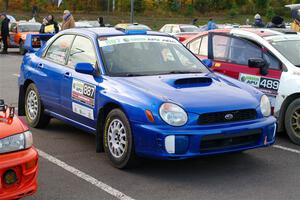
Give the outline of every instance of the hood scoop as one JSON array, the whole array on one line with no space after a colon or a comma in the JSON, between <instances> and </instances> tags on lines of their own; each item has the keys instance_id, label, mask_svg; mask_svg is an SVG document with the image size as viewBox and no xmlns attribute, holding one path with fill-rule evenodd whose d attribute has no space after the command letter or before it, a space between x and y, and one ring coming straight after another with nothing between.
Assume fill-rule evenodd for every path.
<instances>
[{"instance_id":1,"label":"hood scoop","mask_svg":"<svg viewBox=\"0 0 300 200\"><path fill-rule=\"evenodd\" d=\"M208 86L212 83L212 79L208 77L192 77L190 78L184 78L175 80L172 86L176 88L181 88L198 87Z\"/></svg>"}]
</instances>

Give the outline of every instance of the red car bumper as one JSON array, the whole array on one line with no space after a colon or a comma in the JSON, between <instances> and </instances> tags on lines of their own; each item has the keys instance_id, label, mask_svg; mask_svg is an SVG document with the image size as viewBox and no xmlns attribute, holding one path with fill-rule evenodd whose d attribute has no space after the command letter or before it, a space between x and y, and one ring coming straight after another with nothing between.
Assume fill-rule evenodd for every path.
<instances>
[{"instance_id":1,"label":"red car bumper","mask_svg":"<svg viewBox=\"0 0 300 200\"><path fill-rule=\"evenodd\" d=\"M35 148L31 148L26 150L5 154L0 154L0 200L7 200L16 199L31 195L35 193L37 189L37 185L38 163L38 154ZM17 178L16 182L8 185L5 180L5 175L8 171L10 172L14 171Z\"/></svg>"}]
</instances>

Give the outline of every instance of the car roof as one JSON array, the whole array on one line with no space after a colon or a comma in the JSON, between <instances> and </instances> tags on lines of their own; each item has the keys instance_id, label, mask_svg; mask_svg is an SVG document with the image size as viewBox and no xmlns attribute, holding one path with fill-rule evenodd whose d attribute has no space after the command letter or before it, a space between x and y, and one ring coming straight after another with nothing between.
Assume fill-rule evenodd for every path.
<instances>
[{"instance_id":1,"label":"car roof","mask_svg":"<svg viewBox=\"0 0 300 200\"><path fill-rule=\"evenodd\" d=\"M248 33L253 33L263 38L273 36L289 34L297 34L297 33L291 30L287 29L276 29L258 28L232 28L228 29L218 29L207 31L202 32L190 38L186 41L183 43L187 43L202 35L205 35L210 32L215 33L219 33L230 34L232 33L241 35L245 35Z\"/></svg>"},{"instance_id":2,"label":"car roof","mask_svg":"<svg viewBox=\"0 0 300 200\"><path fill-rule=\"evenodd\" d=\"M97 28L91 28L77 29L75 28L64 31L66 33L78 33L85 34L91 36L96 36L98 37L109 36L126 35L125 31L119 30L115 28L99 27L95 27ZM152 35L167 36L172 37L168 34L154 31L147 31L147 35Z\"/></svg>"},{"instance_id":3,"label":"car roof","mask_svg":"<svg viewBox=\"0 0 300 200\"><path fill-rule=\"evenodd\" d=\"M37 22L15 22L19 25L41 25L41 23Z\"/></svg>"}]
</instances>

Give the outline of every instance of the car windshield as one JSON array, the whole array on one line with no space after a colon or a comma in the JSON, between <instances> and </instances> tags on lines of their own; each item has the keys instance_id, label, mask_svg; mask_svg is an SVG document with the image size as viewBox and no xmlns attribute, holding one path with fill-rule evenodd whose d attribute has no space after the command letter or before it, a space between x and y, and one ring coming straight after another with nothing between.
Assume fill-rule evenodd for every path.
<instances>
[{"instance_id":1,"label":"car windshield","mask_svg":"<svg viewBox=\"0 0 300 200\"><path fill-rule=\"evenodd\" d=\"M271 44L284 56L293 64L298 67L300 67L300 37L297 37L297 39L290 40L272 41Z\"/></svg>"},{"instance_id":2,"label":"car windshield","mask_svg":"<svg viewBox=\"0 0 300 200\"><path fill-rule=\"evenodd\" d=\"M41 25L42 24L20 24L18 28L18 31L23 32L39 32Z\"/></svg>"},{"instance_id":3,"label":"car windshield","mask_svg":"<svg viewBox=\"0 0 300 200\"><path fill-rule=\"evenodd\" d=\"M127 36L120 36L104 37L99 39L99 43L102 53L108 74L112 76L135 76L152 75L186 73L197 73L210 72L207 68L191 53L181 44L174 38L162 36L129 35Z\"/></svg>"},{"instance_id":4,"label":"car windshield","mask_svg":"<svg viewBox=\"0 0 300 200\"><path fill-rule=\"evenodd\" d=\"M195 26L180 26L181 33L182 32L199 32L199 28Z\"/></svg>"}]
</instances>

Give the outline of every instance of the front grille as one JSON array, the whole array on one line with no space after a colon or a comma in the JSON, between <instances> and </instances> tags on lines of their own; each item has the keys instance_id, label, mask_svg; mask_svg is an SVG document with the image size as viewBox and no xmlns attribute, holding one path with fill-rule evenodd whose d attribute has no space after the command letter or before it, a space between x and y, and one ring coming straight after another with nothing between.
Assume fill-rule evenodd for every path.
<instances>
[{"instance_id":1,"label":"front grille","mask_svg":"<svg viewBox=\"0 0 300 200\"><path fill-rule=\"evenodd\" d=\"M252 146L258 144L262 133L263 132L259 129L255 130L247 131L235 134L228 134L208 135L201 138L200 147L200 151L203 152L220 150L228 148L232 149L234 148L238 148L244 146Z\"/></svg>"},{"instance_id":2,"label":"front grille","mask_svg":"<svg viewBox=\"0 0 300 200\"><path fill-rule=\"evenodd\" d=\"M198 124L203 125L214 124L223 123L236 122L240 121L251 120L256 119L256 116L257 114L255 109L245 109L243 110L236 110L232 111L218 112L201 114L198 119Z\"/></svg>"}]
</instances>

